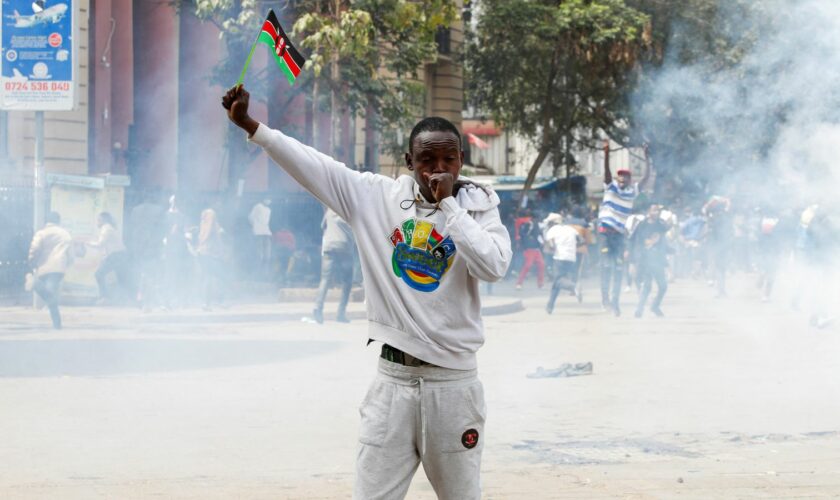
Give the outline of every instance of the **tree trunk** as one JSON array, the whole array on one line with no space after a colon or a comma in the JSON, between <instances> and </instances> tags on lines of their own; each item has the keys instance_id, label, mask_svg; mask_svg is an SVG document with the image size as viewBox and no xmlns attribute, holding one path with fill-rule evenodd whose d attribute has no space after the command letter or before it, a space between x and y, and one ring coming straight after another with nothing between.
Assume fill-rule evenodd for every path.
<instances>
[{"instance_id":1,"label":"tree trunk","mask_svg":"<svg viewBox=\"0 0 840 500\"><path fill-rule=\"evenodd\" d=\"M543 144L540 149L537 157L529 170L523 190L523 196L526 196L530 190L538 172L549 152L549 147Z\"/></svg>"},{"instance_id":2,"label":"tree trunk","mask_svg":"<svg viewBox=\"0 0 840 500\"><path fill-rule=\"evenodd\" d=\"M340 120L341 119L338 108L338 96L335 88L339 80L339 68L336 54L331 65L331 79L332 81L330 99L331 113L331 121L330 142L329 149L334 157L342 162L346 160L340 156L340 131L341 127Z\"/></svg>"},{"instance_id":3,"label":"tree trunk","mask_svg":"<svg viewBox=\"0 0 840 500\"><path fill-rule=\"evenodd\" d=\"M526 197L530 190L539 169L550 151L554 147L549 138L549 129L551 122L551 99L554 89L554 82L557 75L557 59L560 49L558 45L551 60L548 80L546 81L545 100L542 106L542 128L541 132L542 136L539 152L537 157L529 170L523 190L523 197Z\"/></svg>"},{"instance_id":4,"label":"tree trunk","mask_svg":"<svg viewBox=\"0 0 840 500\"><path fill-rule=\"evenodd\" d=\"M338 105L337 86L340 84L339 79L339 59L338 49L334 48L332 56L330 80L331 80L330 91L331 127L329 149L334 157L340 161L347 161L340 154L340 132L341 126ZM332 6L334 21L336 25L340 25L341 21L341 0L335 0Z\"/></svg>"},{"instance_id":5,"label":"tree trunk","mask_svg":"<svg viewBox=\"0 0 840 500\"><path fill-rule=\"evenodd\" d=\"M573 160L572 149L573 139L573 135L570 130L566 135L565 140L565 152L564 157L565 167L565 176L567 180L571 177L571 170L574 165ZM567 181L567 186L570 185Z\"/></svg>"},{"instance_id":6,"label":"tree trunk","mask_svg":"<svg viewBox=\"0 0 840 500\"><path fill-rule=\"evenodd\" d=\"M312 98L312 142L311 146L318 150L319 148L318 142L319 130L318 124L319 118L318 100L319 92L319 83L317 77L313 81Z\"/></svg>"}]
</instances>

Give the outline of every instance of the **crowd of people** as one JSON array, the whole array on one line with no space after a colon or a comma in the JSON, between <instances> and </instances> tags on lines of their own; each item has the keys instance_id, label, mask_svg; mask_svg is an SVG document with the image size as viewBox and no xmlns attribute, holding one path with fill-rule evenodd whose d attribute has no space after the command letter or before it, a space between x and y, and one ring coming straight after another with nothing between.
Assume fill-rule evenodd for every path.
<instances>
[{"instance_id":1,"label":"crowd of people","mask_svg":"<svg viewBox=\"0 0 840 500\"><path fill-rule=\"evenodd\" d=\"M554 211L550 207L518 211L509 227L516 251L510 274L521 290L532 270L536 271L536 285L542 289L548 272L552 282L545 311L553 313L557 297L564 293L583 302L582 277L585 271L600 274L600 302L604 311L621 316L621 293L636 289L634 317L642 317L649 311L660 318L665 315L663 304L670 283L679 278L702 280L712 287L715 298L727 297L727 276L734 272L746 272L755 275L758 296L762 302L770 302L779 271L783 266L790 271L790 305L807 313L811 325L822 328L833 321L832 301L840 296L835 277L838 264L835 256L840 244L836 215L824 206L786 207L714 194L694 202L665 205L648 201L639 205L637 201L651 175L648 163L641 181L635 184L630 170L619 169L613 177L609 164L609 146L605 144L604 194L599 206L591 207L582 204ZM650 298L655 284L656 294Z\"/></svg>"},{"instance_id":2,"label":"crowd of people","mask_svg":"<svg viewBox=\"0 0 840 500\"><path fill-rule=\"evenodd\" d=\"M754 273L761 302L770 302L782 264L791 270L791 306L807 311L811 324L821 328L833 321L832 298L839 296L834 277L837 265L834 254L840 244L835 215L823 206L779 207L714 194L693 203L662 204L637 201L651 176L648 163L640 182L634 182L631 171L621 168L613 176L609 163L609 146L605 144L604 193L600 205L578 204L554 211L549 207L536 207L512 213L507 226L516 251L509 275L519 290L533 273L539 289L550 283L546 311L551 314L559 297L568 295L583 303L582 277L597 273L600 279L600 303L604 311L621 316L621 293L636 289L634 317L643 317L647 311L662 318L669 284L679 277L706 281L718 298L727 297L727 274L738 271ZM267 196L254 204L232 233L227 232L215 208L203 208L197 221L183 213L175 196L170 196L166 207L147 196L131 209L126 220L126 243L114 215L104 211L97 216L98 235L86 242L61 229L60 214L50 213L45 228L34 236L29 254L34 273L30 286L49 308L54 327L61 328L57 299L63 275L76 259L92 252L99 256L95 276L100 304L135 304L148 309L199 305L208 310L223 304L234 280L242 279L242 265L234 262L245 246L246 279L265 280L277 286L319 286L313 313L305 319L322 324L325 296L331 285L341 288L337 319L347 321L346 308L357 261L352 232L334 212L325 211L316 241L308 242L272 216L272 202Z\"/></svg>"},{"instance_id":3,"label":"crowd of people","mask_svg":"<svg viewBox=\"0 0 840 500\"><path fill-rule=\"evenodd\" d=\"M97 305L135 305L148 310L155 308L168 309L199 305L206 309L225 305L229 291L237 281L260 281L280 287L289 285L293 281L305 284L316 284L320 273L318 261L311 256L318 242L309 242L306 235L297 235L285 224L271 223L271 199L259 200L241 220L231 217L227 224L223 223L217 208L183 211L176 196L171 196L162 204L158 195L146 195L128 211L122 228L115 216L107 211L96 216L97 231L92 238L73 235L61 225L61 214L54 212L47 214L44 227L34 235L30 245L29 262L32 271L27 279L27 288L35 292L49 309L54 328L60 329L59 297L65 273L85 259L97 264L93 273Z\"/></svg>"}]
</instances>

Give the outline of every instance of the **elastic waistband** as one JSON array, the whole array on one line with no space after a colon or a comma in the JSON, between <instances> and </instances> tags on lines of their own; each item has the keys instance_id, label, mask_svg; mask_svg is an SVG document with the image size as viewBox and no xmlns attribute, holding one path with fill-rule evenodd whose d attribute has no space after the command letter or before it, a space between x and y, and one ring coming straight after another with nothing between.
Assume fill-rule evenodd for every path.
<instances>
[{"instance_id":1,"label":"elastic waistband","mask_svg":"<svg viewBox=\"0 0 840 500\"><path fill-rule=\"evenodd\" d=\"M414 384L413 380L421 378L428 384L458 382L468 382L477 378L477 370L457 370L435 366L423 366L415 367L402 365L380 358L379 363L378 370L380 374L390 378L393 382L405 385L410 385Z\"/></svg>"}]
</instances>

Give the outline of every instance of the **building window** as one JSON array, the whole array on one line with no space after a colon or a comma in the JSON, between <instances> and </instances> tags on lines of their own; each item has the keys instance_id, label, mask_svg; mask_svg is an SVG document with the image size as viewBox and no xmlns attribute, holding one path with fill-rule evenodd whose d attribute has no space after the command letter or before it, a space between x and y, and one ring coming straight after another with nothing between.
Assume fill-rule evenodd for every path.
<instances>
[{"instance_id":1,"label":"building window","mask_svg":"<svg viewBox=\"0 0 840 500\"><path fill-rule=\"evenodd\" d=\"M438 48L438 53L442 55L447 55L451 54L450 30L445 27L439 27L435 36L435 40Z\"/></svg>"}]
</instances>

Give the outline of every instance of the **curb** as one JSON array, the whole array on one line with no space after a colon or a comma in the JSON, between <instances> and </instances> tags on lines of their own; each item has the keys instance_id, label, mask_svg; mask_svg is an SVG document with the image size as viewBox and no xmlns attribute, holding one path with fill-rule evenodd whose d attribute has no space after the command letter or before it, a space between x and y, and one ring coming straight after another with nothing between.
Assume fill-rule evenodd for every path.
<instances>
[{"instance_id":1,"label":"curb","mask_svg":"<svg viewBox=\"0 0 840 500\"><path fill-rule=\"evenodd\" d=\"M516 300L512 302L482 307L481 312L482 316L491 316L511 314L525 310L525 307L522 300Z\"/></svg>"},{"instance_id":2,"label":"curb","mask_svg":"<svg viewBox=\"0 0 840 500\"><path fill-rule=\"evenodd\" d=\"M277 291L276 296L278 301L283 303L300 302L314 302L319 288L282 288ZM350 303L358 303L363 302L365 297L363 288L355 287L351 290L350 299ZM339 300L341 291L332 287L328 290L326 300L329 302L334 302Z\"/></svg>"}]
</instances>

